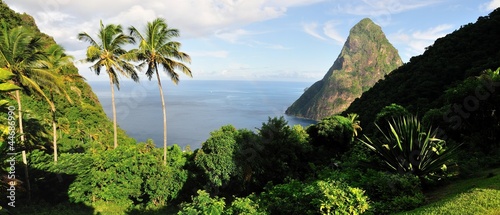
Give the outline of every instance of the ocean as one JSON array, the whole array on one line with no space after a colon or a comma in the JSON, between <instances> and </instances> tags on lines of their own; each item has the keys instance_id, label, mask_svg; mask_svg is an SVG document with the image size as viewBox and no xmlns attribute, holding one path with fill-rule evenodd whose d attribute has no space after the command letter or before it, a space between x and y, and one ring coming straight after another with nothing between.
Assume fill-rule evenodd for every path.
<instances>
[{"instance_id":1,"label":"ocean","mask_svg":"<svg viewBox=\"0 0 500 215\"><path fill-rule=\"evenodd\" d=\"M284 115L285 111L313 82L248 81L181 80L177 86L169 80L162 82L166 101L168 145L177 144L183 148L188 145L193 149L200 148L202 143L210 136L210 132L219 129L222 125L233 124L237 129L246 128L255 131L271 117L284 116L290 125L300 124L305 127L316 122L314 121ZM139 142L145 142L148 138L152 139L159 148L163 146L163 118L161 108L161 102L157 83L155 79L151 81L143 80L139 84L128 81L122 81L120 85L120 91L115 90L115 98L118 125ZM111 96L109 82L104 81L89 83L99 99L108 117L112 119Z\"/></svg>"}]
</instances>

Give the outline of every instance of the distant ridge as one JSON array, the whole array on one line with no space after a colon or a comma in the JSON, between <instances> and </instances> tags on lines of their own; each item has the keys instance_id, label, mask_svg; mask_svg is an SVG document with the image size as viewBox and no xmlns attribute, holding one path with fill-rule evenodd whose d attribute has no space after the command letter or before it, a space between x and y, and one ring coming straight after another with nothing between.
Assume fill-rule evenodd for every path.
<instances>
[{"instance_id":1,"label":"distant ridge","mask_svg":"<svg viewBox=\"0 0 500 215\"><path fill-rule=\"evenodd\" d=\"M369 89L387 74L398 67L402 65L402 61L397 51L387 39L380 26L376 25L371 19L365 18L351 28L349 36L337 58L322 80L315 83L305 91L303 95L286 110L286 114L306 118L318 120L331 115L344 111L355 99L360 97L362 93Z\"/></svg>"}]
</instances>

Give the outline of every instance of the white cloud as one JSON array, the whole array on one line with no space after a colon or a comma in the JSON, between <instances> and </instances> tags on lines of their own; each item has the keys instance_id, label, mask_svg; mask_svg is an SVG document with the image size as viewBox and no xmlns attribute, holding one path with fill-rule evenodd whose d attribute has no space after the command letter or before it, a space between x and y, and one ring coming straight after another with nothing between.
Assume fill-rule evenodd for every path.
<instances>
[{"instance_id":1,"label":"white cloud","mask_svg":"<svg viewBox=\"0 0 500 215\"><path fill-rule=\"evenodd\" d=\"M337 43L341 45L345 42L345 38L342 36L340 34L335 28L336 26L340 24L340 22L334 21L330 21L326 23L325 24L323 28L324 34L335 41Z\"/></svg>"},{"instance_id":2,"label":"white cloud","mask_svg":"<svg viewBox=\"0 0 500 215\"><path fill-rule=\"evenodd\" d=\"M365 16L367 15L374 16L388 14L394 14L427 6L441 2L438 0L362 0L362 3L358 3L354 4L350 3L345 4L345 6L339 6L339 11L355 15L361 15Z\"/></svg>"},{"instance_id":3,"label":"white cloud","mask_svg":"<svg viewBox=\"0 0 500 215\"><path fill-rule=\"evenodd\" d=\"M425 30L413 30L407 31L401 30L394 34L389 34L389 40L395 44L398 44L406 48L404 52L406 56L402 56L402 58L409 58L415 55L422 54L425 50L425 48L433 44L435 40L448 34L453 28L453 26L448 24L442 24L437 26L429 28Z\"/></svg>"},{"instance_id":4,"label":"white cloud","mask_svg":"<svg viewBox=\"0 0 500 215\"><path fill-rule=\"evenodd\" d=\"M221 50L219 51L187 51L191 57L205 57L222 58L226 58L228 55L229 54L228 51Z\"/></svg>"},{"instance_id":5,"label":"white cloud","mask_svg":"<svg viewBox=\"0 0 500 215\"><path fill-rule=\"evenodd\" d=\"M340 22L333 20L329 20L331 21L328 21L323 24L319 24L315 22L305 23L302 24L303 31L312 36L319 39L324 40L332 39L336 44L341 45L345 42L345 38L337 31L336 27L341 24ZM322 31L322 35L320 32L319 27Z\"/></svg>"},{"instance_id":6,"label":"white cloud","mask_svg":"<svg viewBox=\"0 0 500 215\"><path fill-rule=\"evenodd\" d=\"M348 14L353 15L363 16L372 18L377 24L384 26L388 24L392 21L392 15L424 7L442 2L443 0L370 0L354 1L355 3L349 0L340 0L336 9L335 10L336 13L344 13Z\"/></svg>"},{"instance_id":7,"label":"white cloud","mask_svg":"<svg viewBox=\"0 0 500 215\"><path fill-rule=\"evenodd\" d=\"M154 20L157 16L155 11L151 9L146 9L140 5L133 5L128 9L121 12L115 16L113 16L106 20L107 24L108 23L122 24L124 28L125 29L132 25L132 26L136 26L138 27L144 25L146 22Z\"/></svg>"},{"instance_id":8,"label":"white cloud","mask_svg":"<svg viewBox=\"0 0 500 215\"><path fill-rule=\"evenodd\" d=\"M417 39L418 40L429 40L433 41L437 39L438 38L445 36L453 26L448 24L443 24L435 27L430 28L424 31L417 31L412 34L413 38Z\"/></svg>"},{"instance_id":9,"label":"white cloud","mask_svg":"<svg viewBox=\"0 0 500 215\"><path fill-rule=\"evenodd\" d=\"M57 42L67 41L70 36L82 31L88 31L89 22L93 28L98 28L100 18L106 23L120 23L125 25L145 23L158 16L165 18L172 27L178 28L184 37L207 37L223 29L236 29L251 23L277 18L283 16L289 8L317 3L321 0L306 0L263 0L241 1L227 0L193 1L166 0L162 1L152 0L123 0L118 3L113 1L93 0L78 1L62 0L4 0L8 5L18 10L33 15L42 31L54 36Z\"/></svg>"},{"instance_id":10,"label":"white cloud","mask_svg":"<svg viewBox=\"0 0 500 215\"><path fill-rule=\"evenodd\" d=\"M308 34L312 36L322 40L326 40L323 36L319 35L318 31L317 33L318 24L314 22L310 22L312 23L303 23L302 26L304 31Z\"/></svg>"},{"instance_id":11,"label":"white cloud","mask_svg":"<svg viewBox=\"0 0 500 215\"><path fill-rule=\"evenodd\" d=\"M499 7L500 7L500 0L491 0L490 2L482 4L480 7L482 10L490 11L494 10Z\"/></svg>"},{"instance_id":12,"label":"white cloud","mask_svg":"<svg viewBox=\"0 0 500 215\"><path fill-rule=\"evenodd\" d=\"M222 30L215 32L215 35L216 37L229 42L234 43L235 43L242 37L252 34L252 33L246 30L242 29L237 29L235 30Z\"/></svg>"}]
</instances>

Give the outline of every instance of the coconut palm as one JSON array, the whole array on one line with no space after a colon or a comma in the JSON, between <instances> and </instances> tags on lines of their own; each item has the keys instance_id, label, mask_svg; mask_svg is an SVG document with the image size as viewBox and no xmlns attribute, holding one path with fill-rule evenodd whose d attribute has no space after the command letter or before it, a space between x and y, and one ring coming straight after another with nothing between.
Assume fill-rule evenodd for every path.
<instances>
[{"instance_id":1,"label":"coconut palm","mask_svg":"<svg viewBox=\"0 0 500 215\"><path fill-rule=\"evenodd\" d=\"M0 32L0 67L12 73L13 75L12 79L13 83L22 88L23 91L29 92L33 92L46 99L47 101L50 101L46 95L40 86L40 84L45 84L54 81L55 76L47 70L35 70L39 65L39 61L43 59L45 55L43 51L43 44L40 38L28 29L21 26L11 29L7 25L3 20ZM20 90L15 90L15 96L18 106L19 131L21 144L25 144L25 139L23 127L23 123L22 108ZM25 169L25 174L29 200L30 198L30 186L26 153L25 149L22 149L22 156L23 162ZM50 102L48 103L52 108L53 104Z\"/></svg>"},{"instance_id":2,"label":"coconut palm","mask_svg":"<svg viewBox=\"0 0 500 215\"><path fill-rule=\"evenodd\" d=\"M361 131L362 129L360 125L359 116L358 114L354 113L349 113L347 116L347 117L351 122L352 127L353 131L353 138L354 138L358 136L358 131Z\"/></svg>"},{"instance_id":3,"label":"coconut palm","mask_svg":"<svg viewBox=\"0 0 500 215\"><path fill-rule=\"evenodd\" d=\"M103 67L108 74L111 88L114 137L114 148L118 147L117 136L117 129L116 112L114 92L114 86L116 86L119 91L120 88L118 74L128 77L137 82L139 80L134 65L129 62L127 56L127 51L122 47L128 44L133 44L135 41L133 37L124 34L121 25L117 25L111 24L104 26L101 20L100 24L100 28L96 39L92 38L88 33L84 32L78 34L78 39L90 43L90 45L87 49L86 58L81 61L94 64L89 68L99 75Z\"/></svg>"},{"instance_id":4,"label":"coconut palm","mask_svg":"<svg viewBox=\"0 0 500 215\"><path fill-rule=\"evenodd\" d=\"M64 88L64 82L71 82L76 79L80 79L84 78L77 74L63 74L63 69L68 66L72 64L72 57L64 53L64 48L56 44L53 44L46 49L46 58L39 61L40 67L34 70L47 70L53 74L57 74L53 81L46 84L47 88L49 89L50 93L51 100L47 101L52 104L51 107L52 118L53 136L53 148L54 162L57 163L58 154L57 147L57 127L56 112L56 108L54 104L53 93L55 92L65 96L66 100L72 103L72 100L69 96Z\"/></svg>"},{"instance_id":5,"label":"coconut palm","mask_svg":"<svg viewBox=\"0 0 500 215\"><path fill-rule=\"evenodd\" d=\"M181 45L181 43L171 40L175 37L179 37L179 31L173 28L169 28L165 20L161 18L157 18L151 22L147 23L144 34L142 34L133 26L129 28L131 35L139 41L139 48L134 51L136 57L141 63L138 67L143 67L147 66L146 74L150 81L154 75L156 76L160 94L163 114L164 152L163 162L166 166L167 148L167 132L166 111L165 100L161 80L158 71L158 67L163 67L163 69L170 77L172 81L176 84L179 82L179 76L176 70L179 70L190 77L192 77L191 70L182 62L186 62L190 63L191 60L189 55L179 50Z\"/></svg>"}]
</instances>

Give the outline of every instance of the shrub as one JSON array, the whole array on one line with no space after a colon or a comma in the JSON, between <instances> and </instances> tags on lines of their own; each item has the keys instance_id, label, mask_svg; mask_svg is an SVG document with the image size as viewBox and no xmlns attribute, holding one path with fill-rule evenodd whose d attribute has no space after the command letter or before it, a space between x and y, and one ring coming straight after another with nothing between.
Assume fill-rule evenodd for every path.
<instances>
[{"instance_id":1,"label":"shrub","mask_svg":"<svg viewBox=\"0 0 500 215\"><path fill-rule=\"evenodd\" d=\"M197 193L198 194L196 197L192 197L192 202L188 203L181 203L181 210L177 213L180 215L213 215L222 214L224 210L225 205L224 198L220 198L216 197L212 198L210 196L206 191L202 190L198 190Z\"/></svg>"},{"instance_id":2,"label":"shrub","mask_svg":"<svg viewBox=\"0 0 500 215\"><path fill-rule=\"evenodd\" d=\"M333 171L329 170L322 171L319 175L319 179L332 180L337 180L348 181L350 186L362 188L366 193L370 200L370 209L367 211L375 214L386 214L415 208L421 205L425 201L421 186L421 183L418 177L410 174L397 174L372 170L368 170L364 172L354 169L346 169L344 170L337 170Z\"/></svg>"},{"instance_id":3,"label":"shrub","mask_svg":"<svg viewBox=\"0 0 500 215\"><path fill-rule=\"evenodd\" d=\"M265 215L266 213L260 207L258 203L251 199L255 196L251 195L250 197L240 198L235 198L231 204L230 208L228 208L225 212L225 214L230 215Z\"/></svg>"},{"instance_id":4,"label":"shrub","mask_svg":"<svg viewBox=\"0 0 500 215\"><path fill-rule=\"evenodd\" d=\"M360 214L364 212L369 208L368 199L364 194L362 189L350 187L348 184L342 181L328 179L326 180L319 180L304 184L298 181L292 181L286 184L276 185L261 195L261 204L272 214L294 214L300 211L301 214Z\"/></svg>"},{"instance_id":5,"label":"shrub","mask_svg":"<svg viewBox=\"0 0 500 215\"><path fill-rule=\"evenodd\" d=\"M318 146L323 146L327 149L336 153L343 153L349 150L353 139L353 135L355 132L352 121L348 118L338 115L334 115L323 119L315 125L310 126L307 131L311 139L313 145Z\"/></svg>"},{"instance_id":6,"label":"shrub","mask_svg":"<svg viewBox=\"0 0 500 215\"><path fill-rule=\"evenodd\" d=\"M231 177L236 174L236 170L237 168L234 161L236 141L235 138L237 131L232 125L226 125L215 131L211 132L211 136L203 143L201 149L197 151L195 158L195 164L204 174L208 180L207 187L211 193L218 193L220 187L228 183Z\"/></svg>"},{"instance_id":7,"label":"shrub","mask_svg":"<svg viewBox=\"0 0 500 215\"><path fill-rule=\"evenodd\" d=\"M174 146L170 151L169 165L163 166L161 158L161 151L150 145L139 144L128 146L122 145L113 150L99 151L94 153L78 154L62 154L58 163L54 168L55 170L62 171L67 174L77 175L75 180L70 186L68 190L68 195L71 202L76 203L81 203L96 208L96 210L123 212L131 209L135 206L137 208L157 208L167 205L167 202L176 198L184 183L187 177L186 171L182 169L183 161L182 155L179 155L180 150L176 150ZM174 163L172 159L178 159Z\"/></svg>"}]
</instances>

